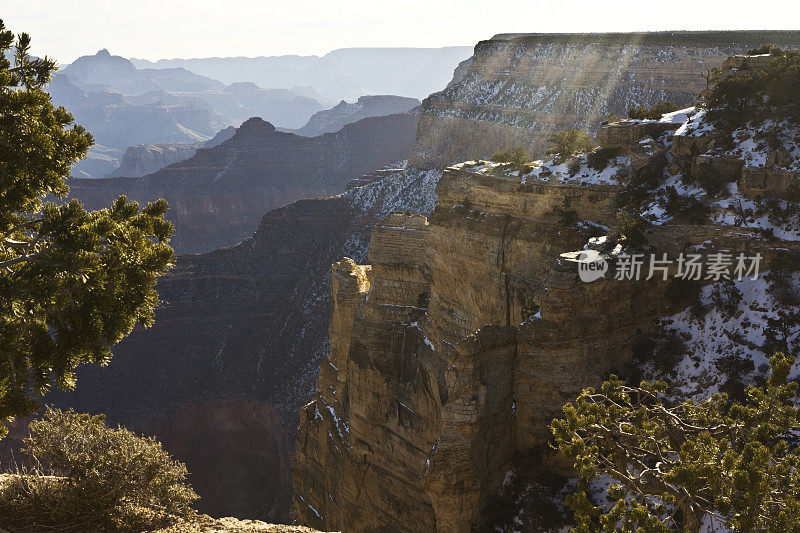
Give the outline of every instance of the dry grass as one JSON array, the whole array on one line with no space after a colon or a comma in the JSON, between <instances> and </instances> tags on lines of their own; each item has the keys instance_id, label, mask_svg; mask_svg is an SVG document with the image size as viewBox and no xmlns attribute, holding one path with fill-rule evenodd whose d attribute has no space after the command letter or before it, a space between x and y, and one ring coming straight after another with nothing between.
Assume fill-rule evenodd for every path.
<instances>
[{"instance_id":1,"label":"dry grass","mask_svg":"<svg viewBox=\"0 0 800 533\"><path fill-rule=\"evenodd\" d=\"M215 519L204 515L200 515L196 517L184 519L169 527L158 530L152 533L320 533L315 530L306 527L270 524L253 520L240 520L233 518L227 518Z\"/></svg>"}]
</instances>

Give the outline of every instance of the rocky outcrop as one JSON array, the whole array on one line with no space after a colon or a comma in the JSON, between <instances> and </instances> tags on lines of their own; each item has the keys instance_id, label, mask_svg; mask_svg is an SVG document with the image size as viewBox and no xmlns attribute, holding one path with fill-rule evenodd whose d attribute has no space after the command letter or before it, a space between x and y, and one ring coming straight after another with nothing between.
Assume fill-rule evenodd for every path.
<instances>
[{"instance_id":1,"label":"rocky outcrop","mask_svg":"<svg viewBox=\"0 0 800 533\"><path fill-rule=\"evenodd\" d=\"M519 178L474 172L463 167L449 168L437 185L438 204L429 220L413 215L392 214L373 230L367 267L345 260L334 265L331 287L331 352L320 371L317 397L303 409L296 442L294 508L302 524L361 532L387 528L402 531L467 531L478 522L488 496L499 486L517 451L545 442L549 422L564 402L629 356L633 337L662 309L649 284L586 284L578 281L575 270L557 268L559 252L578 247L583 237L576 228L561 227L554 209L566 201L583 218L608 223L613 187L587 187L524 183Z\"/></svg>"},{"instance_id":2,"label":"rocky outcrop","mask_svg":"<svg viewBox=\"0 0 800 533\"><path fill-rule=\"evenodd\" d=\"M800 170L790 170L773 166L767 167L757 167L747 166L740 168L738 183L739 189L742 194L751 198L761 198L774 197L786 199L796 199L800 188Z\"/></svg>"},{"instance_id":3,"label":"rocky outcrop","mask_svg":"<svg viewBox=\"0 0 800 533\"><path fill-rule=\"evenodd\" d=\"M210 148L218 145L233 137L237 129L231 126L222 130L208 141L190 144L184 143L149 144L131 146L126 149L117 168L107 177L139 177L156 172L162 168L174 163L186 160L194 156L198 148Z\"/></svg>"},{"instance_id":4,"label":"rocky outcrop","mask_svg":"<svg viewBox=\"0 0 800 533\"><path fill-rule=\"evenodd\" d=\"M757 72L767 66L773 58L769 54L749 55L744 55L740 54L731 56L724 61L720 68L720 74L716 80L723 81L743 72Z\"/></svg>"},{"instance_id":5,"label":"rocky outcrop","mask_svg":"<svg viewBox=\"0 0 800 533\"><path fill-rule=\"evenodd\" d=\"M270 124L256 117L245 122L233 138L215 147L200 149L192 158L166 167L153 174L138 178L116 178L70 181L70 196L79 199L90 209L106 208L120 194L144 204L164 197L171 204L167 217L175 224L176 230L171 245L179 252L200 252L235 244L253 234L264 212L306 197L328 196L343 191L349 179L405 157L414 139L417 117L411 114L397 114L368 118L346 126L337 133L310 138L279 132Z\"/></svg>"},{"instance_id":6,"label":"rocky outcrop","mask_svg":"<svg viewBox=\"0 0 800 533\"><path fill-rule=\"evenodd\" d=\"M640 140L649 137L655 139L665 132L677 130L681 125L680 123L675 123L652 121L640 121L631 120L602 124L597 129L596 136L597 144L603 147L608 148L626 149Z\"/></svg>"},{"instance_id":7,"label":"rocky outcrop","mask_svg":"<svg viewBox=\"0 0 800 533\"><path fill-rule=\"evenodd\" d=\"M476 45L474 55L461 80L426 98L422 105L419 133L410 163L425 168L437 168L478 156L486 158L496 151L518 145L524 146L534 158L542 155L548 134L571 127L593 130L611 113L624 117L628 108L637 105L651 106L664 100L685 107L694 104L697 95L705 86L705 76L712 67L719 66L730 56L767 42L789 47L800 46L800 32L668 32L663 33L577 34L530 34L500 35Z\"/></svg>"},{"instance_id":8,"label":"rocky outcrop","mask_svg":"<svg viewBox=\"0 0 800 533\"><path fill-rule=\"evenodd\" d=\"M109 177L139 177L153 173L164 167L177 162L186 160L194 156L201 144L171 143L164 144L145 144L128 147L122 157L119 166Z\"/></svg>"},{"instance_id":9,"label":"rocky outcrop","mask_svg":"<svg viewBox=\"0 0 800 533\"><path fill-rule=\"evenodd\" d=\"M315 113L304 126L296 131L297 134L310 137L338 131L347 124L372 116L381 116L408 111L420 105L420 101L414 98L389 95L374 95L372 96L362 96L354 103L348 103L343 100L338 104L330 109Z\"/></svg>"}]
</instances>

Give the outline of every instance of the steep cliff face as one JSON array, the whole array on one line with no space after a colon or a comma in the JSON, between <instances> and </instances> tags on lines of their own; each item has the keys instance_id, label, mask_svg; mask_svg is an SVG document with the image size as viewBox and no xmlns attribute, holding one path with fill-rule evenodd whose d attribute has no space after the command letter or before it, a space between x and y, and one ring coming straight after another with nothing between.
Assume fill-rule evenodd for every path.
<instances>
[{"instance_id":1,"label":"steep cliff face","mask_svg":"<svg viewBox=\"0 0 800 533\"><path fill-rule=\"evenodd\" d=\"M653 299L642 298L646 286L628 286L611 291L578 281L574 271L554 269L560 252L578 247L586 239L579 228L560 228L556 211L565 201L585 219L608 222L607 207L615 188L520 183L519 179L457 167L448 169L438 184L438 202L431 218L393 213L373 230L367 267L345 260L334 265L331 287L330 356L321 365L317 397L303 409L296 442L294 508L301 522L323 528L365 531L387 528L402 531L466 531L477 521L488 494L499 486L511 463L514 450L528 449L544 440L549 421L567 398L598 379L605 370L627 357L635 330L619 324L644 325L654 315Z\"/></svg>"},{"instance_id":2,"label":"steep cliff face","mask_svg":"<svg viewBox=\"0 0 800 533\"><path fill-rule=\"evenodd\" d=\"M786 253L800 250L796 213L780 206L790 196L784 184L800 180L799 153L788 145L776 149L759 140L757 125L750 125L734 136L734 146L715 146L714 126L704 121L705 112L689 108L655 120L618 122L601 126L597 140L615 155L599 166L583 154L561 161L551 158L522 169L475 160L447 168L437 186L437 204L430 218L394 212L374 229L366 265L346 259L334 264L331 285L330 354L320 369L317 395L301 412L293 468L295 494L292 507L300 522L324 529L459 532L476 530L486 519L492 497L500 491L519 456L533 453L550 439L549 422L585 387L598 385L606 373L627 363L639 343L666 329L683 332L699 347L674 368L686 378L680 386L696 392L701 383L719 385L709 373L713 316L704 332L691 323L686 305L667 295L668 277L628 278L609 275L591 283L582 281L576 269L582 250L599 250L612 269L631 257L625 250L616 211L635 185L651 180L644 197L628 205L652 223L643 237L655 258L695 252L708 261L721 254L760 254L762 272ZM751 293L739 314L731 314L752 332L760 329L774 308L756 317ZM701 213L690 221L680 204L694 198ZM538 461L538 467L565 468L557 457ZM787 126L778 141L792 143L796 131ZM741 58L726 62L726 70L744 68ZM718 189L708 184L709 175L727 185Z\"/></svg>"},{"instance_id":3,"label":"steep cliff face","mask_svg":"<svg viewBox=\"0 0 800 533\"><path fill-rule=\"evenodd\" d=\"M348 180L365 172L405 158L414 140L417 118L414 114L396 114L383 117L373 117L348 125L336 133L310 138L279 132L269 123L253 118L244 123L233 138L215 147L199 150L193 157L141 178L113 178L89 180L70 180L70 196L79 199L91 210L106 207L120 194L144 204L163 197L171 204L167 216L177 227L171 245L179 252L201 252L237 243L252 235L265 212L305 197L322 197L342 192Z\"/></svg>"},{"instance_id":4,"label":"steep cliff face","mask_svg":"<svg viewBox=\"0 0 800 533\"><path fill-rule=\"evenodd\" d=\"M542 155L548 133L571 127L593 130L609 113L625 117L627 109L635 105L651 105L667 100L681 106L693 105L697 95L705 86L708 69L718 66L729 56L768 42L790 47L800 46L800 32L669 32L665 33L599 34L532 34L500 35L476 45L474 54L461 79L423 101L418 137L410 163L425 168L439 168L477 156L487 157L495 151L516 145L525 146L534 157Z\"/></svg>"}]
</instances>

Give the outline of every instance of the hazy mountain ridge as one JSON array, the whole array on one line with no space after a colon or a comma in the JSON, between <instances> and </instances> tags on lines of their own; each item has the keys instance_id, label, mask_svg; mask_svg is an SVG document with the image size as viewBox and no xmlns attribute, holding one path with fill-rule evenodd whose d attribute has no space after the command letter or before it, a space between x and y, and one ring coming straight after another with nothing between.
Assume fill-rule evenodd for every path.
<instances>
[{"instance_id":1,"label":"hazy mountain ridge","mask_svg":"<svg viewBox=\"0 0 800 533\"><path fill-rule=\"evenodd\" d=\"M287 127L300 127L316 112L322 109L322 105L314 99L283 89L263 89L252 83L236 83L229 85L179 68L138 70L129 60L102 50L94 55L81 57L55 75L49 89L56 104L62 105L74 114L76 121L93 133L97 146L93 147L87 159L74 167L73 174L78 177L102 177L114 172L123 151L132 145L172 143L199 143L207 141L225 127L236 126L254 115Z\"/></svg>"},{"instance_id":2,"label":"hazy mountain ridge","mask_svg":"<svg viewBox=\"0 0 800 533\"><path fill-rule=\"evenodd\" d=\"M445 86L451 78L452 71L458 63L471 55L473 48L465 45L439 48L347 48L335 50L323 56L290 56L171 59L162 59L154 62L132 58L130 62L141 68L183 67L193 72L229 83L240 81L252 81L262 86L288 89L309 86L313 87L332 103L344 100L352 101L365 94L393 94L421 99Z\"/></svg>"},{"instance_id":3,"label":"hazy mountain ridge","mask_svg":"<svg viewBox=\"0 0 800 533\"><path fill-rule=\"evenodd\" d=\"M233 126L253 116L259 116L279 126L300 127L313 113L322 109L322 105L314 99L283 88L263 88L249 80L225 84L215 79L200 75L180 67L157 69L137 69L132 62L120 56L113 56L105 49L92 56L84 56L62 69L61 74L67 76L71 82L88 91L117 92L125 96L127 100L140 105L159 103L175 105L189 105L208 108L228 118Z\"/></svg>"},{"instance_id":4,"label":"hazy mountain ridge","mask_svg":"<svg viewBox=\"0 0 800 533\"><path fill-rule=\"evenodd\" d=\"M364 119L346 126L337 132L314 137L305 137L276 131L273 125L258 118L251 119L242 124L232 138L214 147L198 149L192 158L165 167L152 174L138 178L124 177L87 180L75 179L70 182L70 197L80 199L89 209L106 208L120 193L143 204L163 197L171 204L167 216L177 227L171 245L180 253L202 252L235 244L253 234L264 212L306 197L328 196L343 191L348 180L370 170L405 158L414 142L418 117L411 112Z\"/></svg>"}]
</instances>

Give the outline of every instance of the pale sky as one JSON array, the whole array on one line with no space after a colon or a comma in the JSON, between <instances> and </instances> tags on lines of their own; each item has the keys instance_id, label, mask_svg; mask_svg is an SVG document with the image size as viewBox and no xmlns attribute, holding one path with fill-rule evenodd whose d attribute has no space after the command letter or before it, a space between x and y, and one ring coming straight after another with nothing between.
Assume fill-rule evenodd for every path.
<instances>
[{"instance_id":1,"label":"pale sky","mask_svg":"<svg viewBox=\"0 0 800 533\"><path fill-rule=\"evenodd\" d=\"M112 54L147 59L221 56L318 55L343 47L435 47L451 45L472 45L497 33L734 29L800 29L800 0L665 0L462 0L458 1L416 0L391 1L367 0L312 1L297 0L0 0L0 17L15 34L25 30L33 36L33 54L51 56L63 64L106 47Z\"/></svg>"}]
</instances>

